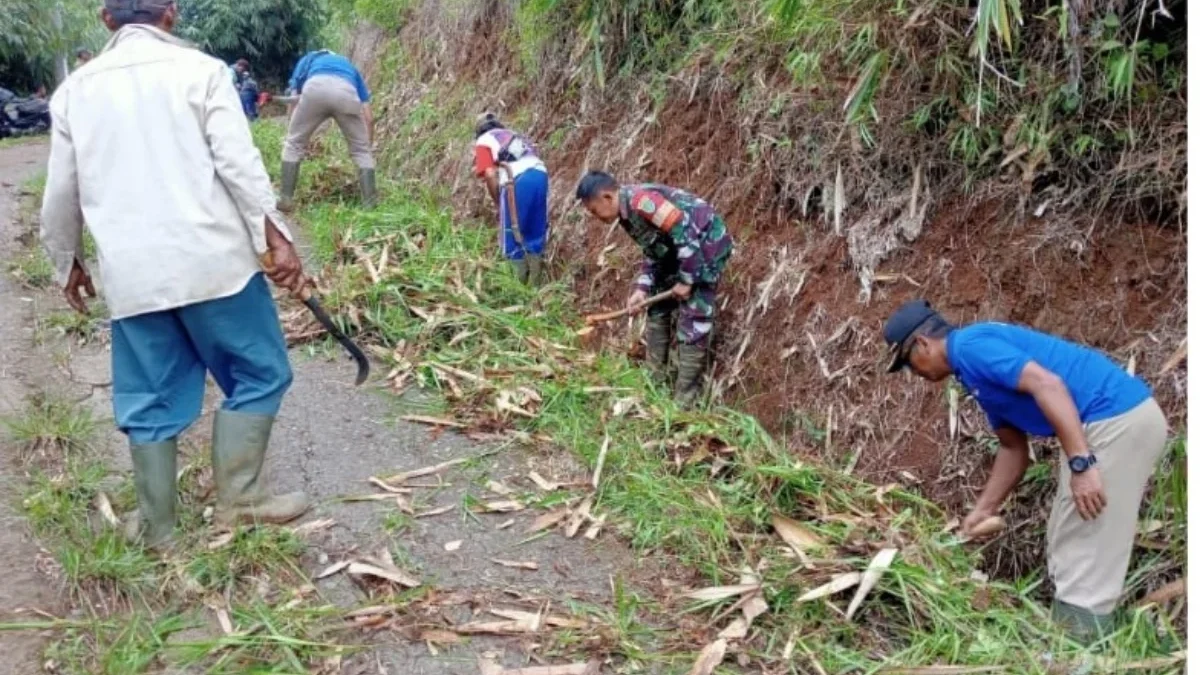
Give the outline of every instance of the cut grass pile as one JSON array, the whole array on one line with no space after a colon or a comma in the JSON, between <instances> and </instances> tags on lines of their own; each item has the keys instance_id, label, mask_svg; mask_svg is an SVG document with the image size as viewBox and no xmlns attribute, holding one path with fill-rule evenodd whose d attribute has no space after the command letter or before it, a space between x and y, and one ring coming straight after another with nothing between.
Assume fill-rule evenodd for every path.
<instances>
[{"instance_id":1,"label":"cut grass pile","mask_svg":"<svg viewBox=\"0 0 1200 675\"><path fill-rule=\"evenodd\" d=\"M633 644L618 650L628 658L678 660L713 636L731 620L722 611L759 593L769 607L731 647L746 663L777 669L795 658L817 672L875 672L884 667L942 664L1001 666L1017 673L1055 672L1089 658L1088 651L1049 627L1043 603L1047 583L1039 573L1007 584L977 578L978 548L957 544L941 509L900 485L878 486L789 454L752 417L727 408L684 413L624 355L584 350L575 332L582 324L571 291L559 284L536 291L521 287L496 252L491 225L453 221L440 193L387 190L382 204L372 212L302 191L300 218L319 264L322 299L360 339L371 342L390 367L389 380L397 392L417 387L444 403L459 424L573 452L593 467L604 457L593 513L609 513L620 531L641 554L667 556L673 566L694 569L696 584L722 586L749 578L755 588L690 606L713 617L710 629L684 639L629 631ZM1163 608L1126 611L1119 632L1097 648L1106 660L1092 663L1104 671L1185 648ZM1158 559L1141 559L1135 575L1181 569L1185 530L1186 478L1180 461L1159 477L1151 517L1172 523L1162 531L1169 541ZM851 619L844 612L857 584L822 598L802 601L803 595L834 579L861 572L886 549L896 549L895 559ZM342 175L349 170L339 139L329 133L305 168L306 175ZM270 122L256 125L255 135L274 172L282 128ZM806 543L786 546L773 527L777 515L798 521Z\"/></svg>"}]
</instances>

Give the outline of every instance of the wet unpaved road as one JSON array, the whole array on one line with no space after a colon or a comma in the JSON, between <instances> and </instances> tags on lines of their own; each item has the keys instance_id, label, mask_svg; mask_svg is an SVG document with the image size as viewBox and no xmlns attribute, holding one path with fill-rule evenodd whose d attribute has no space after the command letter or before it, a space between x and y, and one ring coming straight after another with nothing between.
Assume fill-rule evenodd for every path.
<instances>
[{"instance_id":1,"label":"wet unpaved road","mask_svg":"<svg viewBox=\"0 0 1200 675\"><path fill-rule=\"evenodd\" d=\"M472 514L465 507L472 500L502 499L484 486L489 481L498 481L524 495L538 492L527 476L532 468L551 481L586 480L587 471L560 454L538 454L511 444L479 445L459 435L396 420L396 399L371 382L358 389L352 386L353 366L348 360L308 357L306 349L293 350L295 382L279 416L268 458L269 472L276 490L304 489L317 503L305 520L332 519L335 524L308 538L307 571L312 574L332 563L389 547L401 566L440 593L469 597L472 601L430 613L426 626L469 620L469 607L505 606L506 598L558 604L571 599L609 607L614 577L630 583L649 572L607 531L594 541L553 534L529 541L528 524L543 511L531 508L514 513ZM102 442L116 472L130 470L125 440L111 428L109 356L102 341L82 346L63 340L34 345L33 326L37 316L67 308L56 293L27 293L6 275L0 281L0 337L5 345L0 363L0 411L19 411L32 391L56 391L92 407L106 432ZM373 635L374 651L347 657L343 672L406 675L463 675L479 673L478 657L486 651L507 667L528 664L519 640L476 638L454 647L432 650L423 642L408 642L401 631ZM12 448L6 448L0 518L0 608L8 617L16 607L62 608L59 593L33 567L38 548L29 538L19 513L20 473ZM47 149L42 144L0 148L0 253L7 261L21 251L16 215L20 184L43 169ZM413 520L391 533L385 525L398 523L399 510L393 501L348 503L337 498L379 492L366 479L461 458L476 458L437 475L416 482L438 487L416 489L409 497L417 511L454 506L442 515ZM0 634L5 666L13 673L38 672L41 645L30 633ZM318 589L328 601L347 608L379 603L343 573L317 582ZM185 455L207 452L212 410L220 403L219 394L211 385L205 416L184 438ZM499 566L493 559L538 563L536 571ZM462 542L456 550L447 550L449 542ZM498 530L510 518L516 524Z\"/></svg>"}]
</instances>

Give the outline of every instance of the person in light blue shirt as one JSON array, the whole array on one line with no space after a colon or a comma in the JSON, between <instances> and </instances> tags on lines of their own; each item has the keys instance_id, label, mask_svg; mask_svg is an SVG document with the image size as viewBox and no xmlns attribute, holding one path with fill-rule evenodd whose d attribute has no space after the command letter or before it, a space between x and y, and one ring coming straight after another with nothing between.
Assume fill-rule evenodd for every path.
<instances>
[{"instance_id":1,"label":"person in light blue shirt","mask_svg":"<svg viewBox=\"0 0 1200 675\"><path fill-rule=\"evenodd\" d=\"M1056 589L1052 615L1078 638L1089 640L1111 629L1111 617L1121 595L1133 545L1143 493L1166 449L1167 423L1147 384L1126 371L1097 350L1028 328L997 322L986 322L957 327L949 323L925 300L914 300L899 307L884 326L884 338L891 351L890 373L907 368L928 381L939 382L953 375L981 407L1001 444L990 475L971 513L962 520L962 531L968 535L988 518L996 516L1031 464L1028 436L1057 437L1062 447L1058 488L1047 527L1048 571Z\"/></svg>"},{"instance_id":2,"label":"person in light blue shirt","mask_svg":"<svg viewBox=\"0 0 1200 675\"><path fill-rule=\"evenodd\" d=\"M375 164L372 153L373 121L370 105L370 93L360 71L345 57L328 50L307 53L296 65L289 81L289 93L300 97L290 114L289 127L282 154L282 186L279 208L286 212L293 208L300 167L310 137L328 119L334 119L345 137L353 160L358 168L363 204L369 208L375 203Z\"/></svg>"}]
</instances>

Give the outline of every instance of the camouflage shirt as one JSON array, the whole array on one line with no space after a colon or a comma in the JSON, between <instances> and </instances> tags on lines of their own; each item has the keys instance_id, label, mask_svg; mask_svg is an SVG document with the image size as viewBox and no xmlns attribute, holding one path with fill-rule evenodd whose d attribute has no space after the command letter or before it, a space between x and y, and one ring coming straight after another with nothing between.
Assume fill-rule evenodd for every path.
<instances>
[{"instance_id":1,"label":"camouflage shirt","mask_svg":"<svg viewBox=\"0 0 1200 675\"><path fill-rule=\"evenodd\" d=\"M735 246L722 219L707 202L686 191L657 184L623 185L619 194L620 225L639 245L645 257L636 287L647 292L673 275L680 282L688 285L717 283L727 260Z\"/></svg>"}]
</instances>

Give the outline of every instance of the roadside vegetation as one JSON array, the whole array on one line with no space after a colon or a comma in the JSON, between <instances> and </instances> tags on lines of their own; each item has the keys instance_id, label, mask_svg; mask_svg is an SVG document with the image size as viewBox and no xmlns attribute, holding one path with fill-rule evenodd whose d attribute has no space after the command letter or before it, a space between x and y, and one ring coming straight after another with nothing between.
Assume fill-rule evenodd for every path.
<instances>
[{"instance_id":1,"label":"roadside vegetation","mask_svg":"<svg viewBox=\"0 0 1200 675\"><path fill-rule=\"evenodd\" d=\"M440 190L402 183L387 191L379 209L364 211L329 187L349 171L339 137L322 136L305 174L335 178L301 189L299 218L314 248L323 300L360 339L371 342L390 370L387 376L397 394L416 388L438 402L442 425L509 434L525 443L577 454L599 477L591 513L606 515L641 554L661 556L694 573L697 584L725 588L695 595L695 602L671 592L639 602L666 604L697 613L710 627L687 637L647 631L615 648L628 664L662 661L684 667L730 620L730 613L760 598L766 610L750 618L748 634L723 640L721 645L766 668L806 662L817 672L864 672L939 664L998 666L1017 672L1064 672L1089 660L1103 672L1149 665L1177 669L1184 643L1163 606L1126 611L1120 632L1093 654L1049 628L1044 606L1049 590L1040 570L1007 584L988 580L979 573L980 544L961 544L947 527L948 515L903 485L872 486L834 468L788 454L751 416L719 407L696 413L678 411L625 354L591 350L576 330L583 326L572 291L556 283L536 292L519 285L494 251L490 225L454 219ZM1181 575L1186 526L1182 436L1154 491L1146 522L1153 553L1139 556L1130 598L1134 601L1165 576ZM275 172L283 126L266 121L255 126L256 140ZM845 603L866 587L876 567L881 576L849 619ZM1048 474L1034 472L1025 490L1044 490ZM830 582L843 584L838 592L817 591Z\"/></svg>"}]
</instances>

